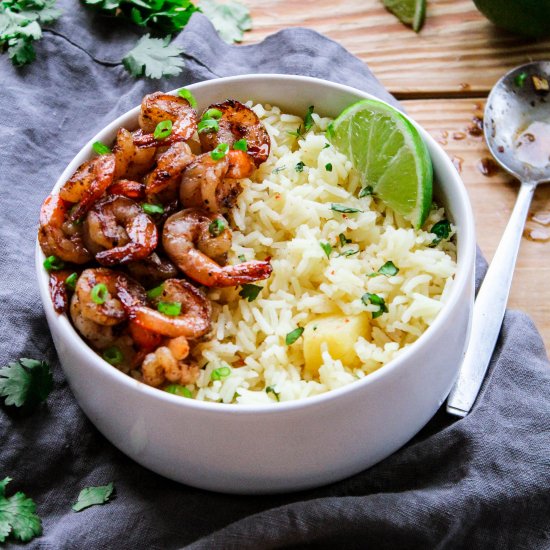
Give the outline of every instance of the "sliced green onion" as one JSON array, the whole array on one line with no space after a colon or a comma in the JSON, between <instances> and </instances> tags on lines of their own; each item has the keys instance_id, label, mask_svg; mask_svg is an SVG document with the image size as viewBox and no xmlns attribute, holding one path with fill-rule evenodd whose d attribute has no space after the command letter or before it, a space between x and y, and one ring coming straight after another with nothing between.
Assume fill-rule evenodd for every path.
<instances>
[{"instance_id":1,"label":"sliced green onion","mask_svg":"<svg viewBox=\"0 0 550 550\"><path fill-rule=\"evenodd\" d=\"M332 203L330 207L331 210L341 213L356 213L363 212L359 209L335 203Z\"/></svg>"},{"instance_id":2,"label":"sliced green onion","mask_svg":"<svg viewBox=\"0 0 550 550\"><path fill-rule=\"evenodd\" d=\"M304 327L298 327L286 335L285 341L286 345L291 345L297 341L304 331Z\"/></svg>"},{"instance_id":3,"label":"sliced green onion","mask_svg":"<svg viewBox=\"0 0 550 550\"><path fill-rule=\"evenodd\" d=\"M330 255L332 251L332 245L331 247L330 243L326 243L320 242L320 246L323 250L328 258L330 258Z\"/></svg>"},{"instance_id":4,"label":"sliced green onion","mask_svg":"<svg viewBox=\"0 0 550 550\"><path fill-rule=\"evenodd\" d=\"M521 88L522 87L523 87L528 76L526 72L522 72L515 77L514 81L516 85L517 86Z\"/></svg>"},{"instance_id":5,"label":"sliced green onion","mask_svg":"<svg viewBox=\"0 0 550 550\"><path fill-rule=\"evenodd\" d=\"M159 285L158 286L151 289L146 293L148 299L152 300L159 297L163 293L164 289L164 283L163 283Z\"/></svg>"},{"instance_id":6,"label":"sliced green onion","mask_svg":"<svg viewBox=\"0 0 550 550\"><path fill-rule=\"evenodd\" d=\"M166 302L160 301L157 306L157 310L162 313L168 316L178 316L181 312L181 302Z\"/></svg>"},{"instance_id":7,"label":"sliced green onion","mask_svg":"<svg viewBox=\"0 0 550 550\"><path fill-rule=\"evenodd\" d=\"M333 167L331 163L327 163L325 166L326 171L331 172L332 172Z\"/></svg>"},{"instance_id":8,"label":"sliced green onion","mask_svg":"<svg viewBox=\"0 0 550 550\"><path fill-rule=\"evenodd\" d=\"M171 120L165 120L158 123L155 129L153 134L155 139L160 140L167 138L172 132L173 124Z\"/></svg>"},{"instance_id":9,"label":"sliced green onion","mask_svg":"<svg viewBox=\"0 0 550 550\"><path fill-rule=\"evenodd\" d=\"M208 229L210 234L215 237L219 236L225 229L226 228L226 224L222 219L218 218L215 219L215 220L210 223Z\"/></svg>"},{"instance_id":10,"label":"sliced green onion","mask_svg":"<svg viewBox=\"0 0 550 550\"><path fill-rule=\"evenodd\" d=\"M60 259L53 255L46 258L43 263L44 268L48 271L57 271L62 269L65 267L65 263Z\"/></svg>"},{"instance_id":11,"label":"sliced green onion","mask_svg":"<svg viewBox=\"0 0 550 550\"><path fill-rule=\"evenodd\" d=\"M202 119L198 124L197 129L198 133L210 133L219 131L219 125L216 119Z\"/></svg>"},{"instance_id":12,"label":"sliced green onion","mask_svg":"<svg viewBox=\"0 0 550 550\"><path fill-rule=\"evenodd\" d=\"M376 294L366 293L360 298L364 305L370 305L368 304L379 305L379 310L372 312L373 319L375 319L383 314L389 312L385 302L384 298Z\"/></svg>"},{"instance_id":13,"label":"sliced green onion","mask_svg":"<svg viewBox=\"0 0 550 550\"><path fill-rule=\"evenodd\" d=\"M358 198L362 198L366 196L369 196L373 194L373 187L369 185L365 186L367 187L362 188L358 195Z\"/></svg>"},{"instance_id":14,"label":"sliced green onion","mask_svg":"<svg viewBox=\"0 0 550 550\"><path fill-rule=\"evenodd\" d=\"M116 346L111 346L104 351L102 355L103 359L112 365L116 365L120 364L123 360L124 356L121 350Z\"/></svg>"},{"instance_id":15,"label":"sliced green onion","mask_svg":"<svg viewBox=\"0 0 550 550\"><path fill-rule=\"evenodd\" d=\"M183 89L178 90L178 95L188 101L192 108L196 109L197 107L197 102L193 95L190 91L185 88L181 88Z\"/></svg>"},{"instance_id":16,"label":"sliced green onion","mask_svg":"<svg viewBox=\"0 0 550 550\"><path fill-rule=\"evenodd\" d=\"M305 166L305 164L301 161L295 165L295 171L301 173L301 171L302 173Z\"/></svg>"},{"instance_id":17,"label":"sliced green onion","mask_svg":"<svg viewBox=\"0 0 550 550\"><path fill-rule=\"evenodd\" d=\"M107 297L108 291L107 286L102 283L98 283L92 288L91 293L91 297L94 303L100 305L105 303Z\"/></svg>"},{"instance_id":18,"label":"sliced green onion","mask_svg":"<svg viewBox=\"0 0 550 550\"><path fill-rule=\"evenodd\" d=\"M272 393L277 401L278 403L280 400L280 393L276 391L274 386L267 386L265 390L267 394Z\"/></svg>"},{"instance_id":19,"label":"sliced green onion","mask_svg":"<svg viewBox=\"0 0 550 550\"><path fill-rule=\"evenodd\" d=\"M186 387L178 384L172 384L168 386L163 390L165 391L172 394L177 395L181 397L192 398L193 396L192 392Z\"/></svg>"},{"instance_id":20,"label":"sliced green onion","mask_svg":"<svg viewBox=\"0 0 550 550\"><path fill-rule=\"evenodd\" d=\"M74 272L68 276L65 281L65 284L68 289L73 291L75 290L76 284L78 277L78 273Z\"/></svg>"},{"instance_id":21,"label":"sliced green onion","mask_svg":"<svg viewBox=\"0 0 550 550\"><path fill-rule=\"evenodd\" d=\"M211 380L222 380L226 378L231 375L231 370L229 366L225 366L216 369L212 371L211 376Z\"/></svg>"},{"instance_id":22,"label":"sliced green onion","mask_svg":"<svg viewBox=\"0 0 550 550\"><path fill-rule=\"evenodd\" d=\"M210 155L212 159L217 161L223 159L226 155L229 149L229 145L226 143L220 143L215 149L210 152Z\"/></svg>"},{"instance_id":23,"label":"sliced green onion","mask_svg":"<svg viewBox=\"0 0 550 550\"><path fill-rule=\"evenodd\" d=\"M218 109L214 108L210 108L201 116L202 120L209 119L216 119L216 120L220 119L223 115L222 111Z\"/></svg>"},{"instance_id":24,"label":"sliced green onion","mask_svg":"<svg viewBox=\"0 0 550 550\"><path fill-rule=\"evenodd\" d=\"M92 148L97 155L102 155L109 154L112 152L110 148L106 145L100 141L97 141L93 143Z\"/></svg>"},{"instance_id":25,"label":"sliced green onion","mask_svg":"<svg viewBox=\"0 0 550 550\"><path fill-rule=\"evenodd\" d=\"M237 141L233 144L233 149L236 150L247 151L248 149L248 145L247 140L244 138Z\"/></svg>"},{"instance_id":26,"label":"sliced green onion","mask_svg":"<svg viewBox=\"0 0 550 550\"><path fill-rule=\"evenodd\" d=\"M144 203L141 205L144 212L149 215L162 214L164 213L164 208L162 205L146 203Z\"/></svg>"}]
</instances>

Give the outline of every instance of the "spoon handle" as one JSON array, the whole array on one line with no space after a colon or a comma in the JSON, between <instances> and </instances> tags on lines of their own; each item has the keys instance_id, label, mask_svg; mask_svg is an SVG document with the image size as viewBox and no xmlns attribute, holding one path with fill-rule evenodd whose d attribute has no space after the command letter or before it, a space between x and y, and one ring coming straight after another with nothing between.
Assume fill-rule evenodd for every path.
<instances>
[{"instance_id":1,"label":"spoon handle","mask_svg":"<svg viewBox=\"0 0 550 550\"><path fill-rule=\"evenodd\" d=\"M473 310L470 341L456 382L447 400L447 412L460 417L466 416L474 403L482 383L492 355L500 330L506 307L517 256L526 219L536 185L532 182L522 182L515 206L497 249L476 298Z\"/></svg>"}]
</instances>

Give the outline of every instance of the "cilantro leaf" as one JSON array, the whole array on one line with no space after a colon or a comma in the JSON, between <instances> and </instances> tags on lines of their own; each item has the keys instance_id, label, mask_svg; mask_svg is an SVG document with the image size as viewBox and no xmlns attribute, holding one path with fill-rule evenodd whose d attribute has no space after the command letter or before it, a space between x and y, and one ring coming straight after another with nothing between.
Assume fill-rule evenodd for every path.
<instances>
[{"instance_id":1,"label":"cilantro leaf","mask_svg":"<svg viewBox=\"0 0 550 550\"><path fill-rule=\"evenodd\" d=\"M6 397L5 401L6 405L14 405L18 407L25 405L35 405L45 400L52 389L53 385L53 378L48 365L46 362L26 358L22 358L17 362L9 363L9 366L0 369L0 397Z\"/></svg>"},{"instance_id":2,"label":"cilantro leaf","mask_svg":"<svg viewBox=\"0 0 550 550\"><path fill-rule=\"evenodd\" d=\"M137 77L144 75L153 79L158 79L162 77L172 77L180 74L184 65L184 61L181 56L182 50L178 47L174 45L170 45L170 36L164 39L152 38L147 34L140 38L136 45L123 59L122 62L131 75Z\"/></svg>"},{"instance_id":3,"label":"cilantro leaf","mask_svg":"<svg viewBox=\"0 0 550 550\"><path fill-rule=\"evenodd\" d=\"M375 319L383 314L388 312L388 309L384 299L380 295L370 293L366 292L361 298L361 300L365 306L371 304L379 306L379 309L373 312L372 313L372 318Z\"/></svg>"},{"instance_id":4,"label":"cilantro leaf","mask_svg":"<svg viewBox=\"0 0 550 550\"><path fill-rule=\"evenodd\" d=\"M337 212L344 213L356 213L363 212L359 209L335 203L331 203L330 209Z\"/></svg>"},{"instance_id":5,"label":"cilantro leaf","mask_svg":"<svg viewBox=\"0 0 550 550\"><path fill-rule=\"evenodd\" d=\"M312 127L314 123L313 119L312 114L314 110L314 106L309 106L306 114L304 118L304 128L305 132L308 132Z\"/></svg>"},{"instance_id":6,"label":"cilantro leaf","mask_svg":"<svg viewBox=\"0 0 550 550\"><path fill-rule=\"evenodd\" d=\"M436 234L436 237L429 246L434 248L438 244L444 239L448 238L451 232L451 226L449 220L443 219L438 222L430 229L430 233Z\"/></svg>"},{"instance_id":7,"label":"cilantro leaf","mask_svg":"<svg viewBox=\"0 0 550 550\"><path fill-rule=\"evenodd\" d=\"M329 258L332 251L332 247L330 243L328 243L320 242L320 246L325 253L328 259Z\"/></svg>"},{"instance_id":8,"label":"cilantro leaf","mask_svg":"<svg viewBox=\"0 0 550 550\"><path fill-rule=\"evenodd\" d=\"M73 511L77 512L94 505L99 505L108 502L114 490L114 485L112 481L106 486L89 487L82 489L78 497L77 501L72 507Z\"/></svg>"},{"instance_id":9,"label":"cilantro leaf","mask_svg":"<svg viewBox=\"0 0 550 550\"><path fill-rule=\"evenodd\" d=\"M396 275L399 271L399 268L390 260L391 261L387 261L384 265L382 265L378 271L380 274L388 276L392 276Z\"/></svg>"},{"instance_id":10,"label":"cilantro leaf","mask_svg":"<svg viewBox=\"0 0 550 550\"><path fill-rule=\"evenodd\" d=\"M201 10L205 16L209 18L223 40L229 43L237 42L241 42L243 37L243 33L252 28L252 22L248 8L241 3L231 0L223 4L220 4L213 0L202 0L200 6Z\"/></svg>"},{"instance_id":11,"label":"cilantro leaf","mask_svg":"<svg viewBox=\"0 0 550 550\"><path fill-rule=\"evenodd\" d=\"M246 299L249 303L250 302L254 301L258 296L263 287L258 285L250 284L244 284L239 292L239 296Z\"/></svg>"},{"instance_id":12,"label":"cilantro leaf","mask_svg":"<svg viewBox=\"0 0 550 550\"><path fill-rule=\"evenodd\" d=\"M362 198L366 196L369 196L373 194L373 187L369 185L367 185L367 186L361 189L358 195L358 198Z\"/></svg>"},{"instance_id":13,"label":"cilantro leaf","mask_svg":"<svg viewBox=\"0 0 550 550\"><path fill-rule=\"evenodd\" d=\"M276 391L276 390L275 386L267 386L265 390L267 394L272 393L274 396L277 402L281 401L280 400L280 393Z\"/></svg>"},{"instance_id":14,"label":"cilantro leaf","mask_svg":"<svg viewBox=\"0 0 550 550\"><path fill-rule=\"evenodd\" d=\"M6 499L5 493L5 489L12 478L6 477L0 483L0 543L5 542L8 536L12 535L14 538L26 543L43 532L40 518L36 514L36 506L33 500L29 498L22 492L18 492Z\"/></svg>"}]
</instances>

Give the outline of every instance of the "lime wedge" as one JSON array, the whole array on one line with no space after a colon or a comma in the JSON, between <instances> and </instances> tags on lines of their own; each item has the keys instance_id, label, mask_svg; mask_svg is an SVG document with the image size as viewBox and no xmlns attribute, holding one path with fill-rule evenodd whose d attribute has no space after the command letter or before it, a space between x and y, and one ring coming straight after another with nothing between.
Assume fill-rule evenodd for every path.
<instances>
[{"instance_id":1,"label":"lime wedge","mask_svg":"<svg viewBox=\"0 0 550 550\"><path fill-rule=\"evenodd\" d=\"M412 27L415 32L419 32L424 24L426 9L426 0L383 0L383 5L403 23Z\"/></svg>"},{"instance_id":2,"label":"lime wedge","mask_svg":"<svg viewBox=\"0 0 550 550\"><path fill-rule=\"evenodd\" d=\"M362 100L347 108L332 122L327 131L327 139L342 153L347 156L361 176L364 187L371 186L374 194L401 215L412 222L416 228L420 228L428 215L432 201L432 187L433 171L430 155L424 142L417 130L399 111L382 102L375 100Z\"/></svg>"}]
</instances>

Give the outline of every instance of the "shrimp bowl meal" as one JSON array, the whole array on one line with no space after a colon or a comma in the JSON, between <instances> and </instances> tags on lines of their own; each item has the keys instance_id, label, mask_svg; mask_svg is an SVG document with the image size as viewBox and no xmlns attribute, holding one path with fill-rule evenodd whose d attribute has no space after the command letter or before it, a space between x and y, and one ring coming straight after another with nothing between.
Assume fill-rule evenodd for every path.
<instances>
[{"instance_id":1,"label":"shrimp bowl meal","mask_svg":"<svg viewBox=\"0 0 550 550\"><path fill-rule=\"evenodd\" d=\"M473 289L474 235L471 211L463 185L447 156L424 130L390 107L355 89L311 78L280 75L253 75L222 79L144 96L140 106L113 122L80 151L42 204L38 229L37 266L41 294L52 335L71 388L84 411L109 440L141 464L168 477L205 489L244 493L278 492L317 486L356 473L397 449L429 420L452 387L467 341ZM394 134L363 126L381 120L381 113L396 126ZM377 115L365 122L364 108ZM405 136L396 150L390 143Z\"/></svg>"}]
</instances>

